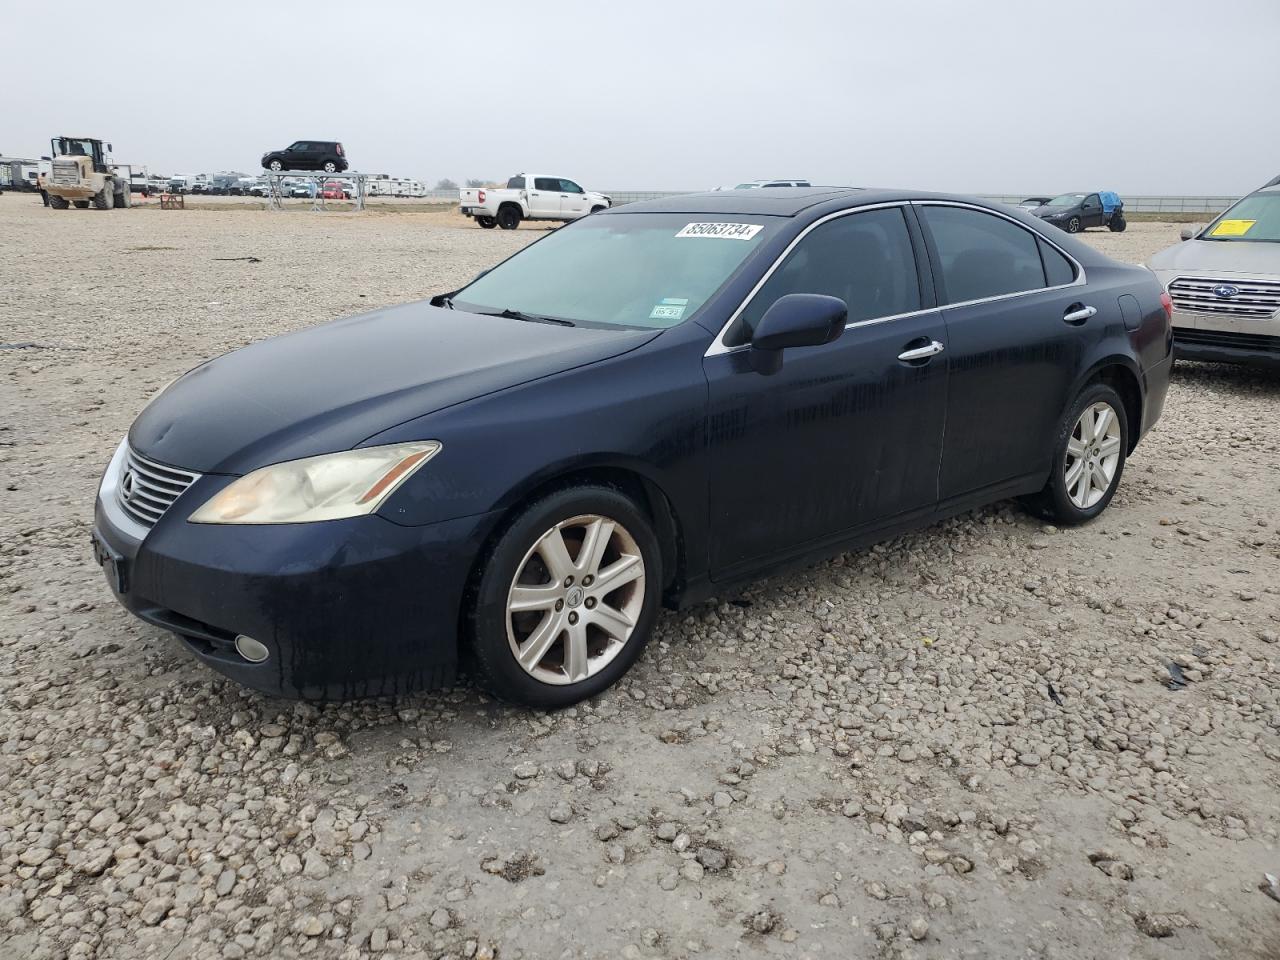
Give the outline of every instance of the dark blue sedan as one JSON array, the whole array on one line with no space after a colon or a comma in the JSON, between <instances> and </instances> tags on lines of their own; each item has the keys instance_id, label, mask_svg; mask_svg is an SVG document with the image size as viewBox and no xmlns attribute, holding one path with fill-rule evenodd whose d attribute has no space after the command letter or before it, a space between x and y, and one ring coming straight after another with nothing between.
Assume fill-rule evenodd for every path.
<instances>
[{"instance_id":1,"label":"dark blue sedan","mask_svg":"<svg viewBox=\"0 0 1280 960\"><path fill-rule=\"evenodd\" d=\"M171 384L141 413L105 471L96 506L94 550L119 601L142 619L177 633L203 662L250 687L307 699L386 695L450 683L464 657L494 694L535 707L559 707L601 692L639 657L661 605L687 606L790 564L822 558L1010 496L1062 524L1088 521L1107 508L1128 455L1161 413L1171 364L1170 303L1150 271L1114 262L1021 211L962 198L903 192L794 188L692 195L624 206L556 230L455 292L261 342L201 365Z\"/></svg>"}]
</instances>

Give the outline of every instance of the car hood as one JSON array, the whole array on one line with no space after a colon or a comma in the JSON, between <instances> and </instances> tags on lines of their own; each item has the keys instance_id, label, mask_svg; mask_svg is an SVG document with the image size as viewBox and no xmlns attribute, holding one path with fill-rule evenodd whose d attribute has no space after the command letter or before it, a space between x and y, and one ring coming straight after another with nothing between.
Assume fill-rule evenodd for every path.
<instances>
[{"instance_id":1,"label":"car hood","mask_svg":"<svg viewBox=\"0 0 1280 960\"><path fill-rule=\"evenodd\" d=\"M271 463L353 448L364 440L401 423L486 394L616 356L649 341L661 331L556 326L439 308L421 302L375 311L257 343L205 363L176 380L146 407L129 431L130 444L139 453L155 461L203 473L241 474Z\"/></svg>"},{"instance_id":2,"label":"car hood","mask_svg":"<svg viewBox=\"0 0 1280 960\"><path fill-rule=\"evenodd\" d=\"M1180 242L1152 256L1147 264L1153 270L1224 274L1270 274L1280 276L1280 243L1261 242L1198 240L1194 239Z\"/></svg>"}]
</instances>

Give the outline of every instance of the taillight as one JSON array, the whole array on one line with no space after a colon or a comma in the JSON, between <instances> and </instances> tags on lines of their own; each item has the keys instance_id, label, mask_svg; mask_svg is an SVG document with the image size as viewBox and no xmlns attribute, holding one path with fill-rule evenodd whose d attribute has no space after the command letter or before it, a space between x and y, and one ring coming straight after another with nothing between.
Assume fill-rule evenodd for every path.
<instances>
[{"instance_id":1,"label":"taillight","mask_svg":"<svg viewBox=\"0 0 1280 960\"><path fill-rule=\"evenodd\" d=\"M344 155L342 144L338 143L336 151L338 156Z\"/></svg>"},{"instance_id":2,"label":"taillight","mask_svg":"<svg viewBox=\"0 0 1280 960\"><path fill-rule=\"evenodd\" d=\"M479 203L483 204L486 198L486 194L484 190L479 190L477 195Z\"/></svg>"},{"instance_id":3,"label":"taillight","mask_svg":"<svg viewBox=\"0 0 1280 960\"><path fill-rule=\"evenodd\" d=\"M1162 292L1160 296L1160 301L1162 306L1165 311L1167 320L1171 321L1173 310L1173 303L1170 296L1167 292Z\"/></svg>"}]
</instances>

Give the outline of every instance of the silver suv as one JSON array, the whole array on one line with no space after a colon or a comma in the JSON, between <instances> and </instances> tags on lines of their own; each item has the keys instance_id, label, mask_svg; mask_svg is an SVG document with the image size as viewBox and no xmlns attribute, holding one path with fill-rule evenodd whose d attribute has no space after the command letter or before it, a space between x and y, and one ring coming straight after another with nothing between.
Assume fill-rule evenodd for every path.
<instances>
[{"instance_id":1,"label":"silver suv","mask_svg":"<svg viewBox=\"0 0 1280 960\"><path fill-rule=\"evenodd\" d=\"M1241 363L1280 367L1280 185L1269 185L1240 200L1206 227L1183 229L1183 242L1154 255L1148 262L1172 299L1174 310L1172 317L1175 356L1184 359Z\"/></svg>"}]
</instances>

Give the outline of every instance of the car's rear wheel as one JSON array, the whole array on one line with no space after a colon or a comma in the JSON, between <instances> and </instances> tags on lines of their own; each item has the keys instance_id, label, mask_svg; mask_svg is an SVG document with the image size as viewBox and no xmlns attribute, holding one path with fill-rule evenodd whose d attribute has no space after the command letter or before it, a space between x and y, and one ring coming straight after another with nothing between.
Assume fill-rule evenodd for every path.
<instances>
[{"instance_id":1,"label":"car's rear wheel","mask_svg":"<svg viewBox=\"0 0 1280 960\"><path fill-rule=\"evenodd\" d=\"M1070 218L1066 226L1066 232L1073 234L1080 232L1082 228L1081 220L1078 216Z\"/></svg>"},{"instance_id":2,"label":"car's rear wheel","mask_svg":"<svg viewBox=\"0 0 1280 960\"><path fill-rule=\"evenodd\" d=\"M330 160L323 163L323 170L327 173L335 173L337 170L337 165L335 161Z\"/></svg>"},{"instance_id":3,"label":"car's rear wheel","mask_svg":"<svg viewBox=\"0 0 1280 960\"><path fill-rule=\"evenodd\" d=\"M557 491L530 505L508 526L484 560L471 617L471 636L480 679L488 689L503 699L542 709L560 709L602 692L623 676L641 654L658 612L662 579L660 549L648 517L621 491L603 486L576 486Z\"/></svg>"},{"instance_id":4,"label":"car's rear wheel","mask_svg":"<svg viewBox=\"0 0 1280 960\"><path fill-rule=\"evenodd\" d=\"M1128 419L1124 401L1112 387L1102 383L1093 383L1082 392L1061 420L1055 440L1053 466L1049 480L1043 491L1024 499L1028 506L1041 515L1063 524L1074 525L1092 520L1106 509L1119 485L1129 450Z\"/></svg>"},{"instance_id":5,"label":"car's rear wheel","mask_svg":"<svg viewBox=\"0 0 1280 960\"><path fill-rule=\"evenodd\" d=\"M1113 216L1109 222L1109 229L1113 232L1122 232L1126 229L1127 223L1123 217L1119 216Z\"/></svg>"},{"instance_id":6,"label":"car's rear wheel","mask_svg":"<svg viewBox=\"0 0 1280 960\"><path fill-rule=\"evenodd\" d=\"M499 209L497 216L497 220L498 226L505 230L513 230L518 228L522 218L521 213L519 208L513 205L508 205Z\"/></svg>"},{"instance_id":7,"label":"car's rear wheel","mask_svg":"<svg viewBox=\"0 0 1280 960\"><path fill-rule=\"evenodd\" d=\"M268 165L269 169L275 172L280 172L283 168L282 162L278 159L272 159Z\"/></svg>"},{"instance_id":8,"label":"car's rear wheel","mask_svg":"<svg viewBox=\"0 0 1280 960\"><path fill-rule=\"evenodd\" d=\"M497 224L495 218L487 216L477 216L476 221L481 228L488 229L493 229Z\"/></svg>"}]
</instances>

